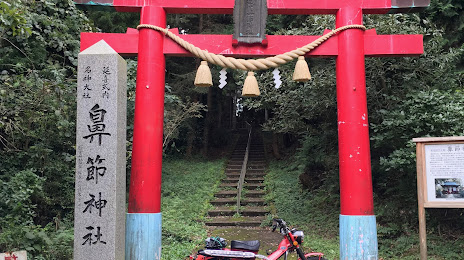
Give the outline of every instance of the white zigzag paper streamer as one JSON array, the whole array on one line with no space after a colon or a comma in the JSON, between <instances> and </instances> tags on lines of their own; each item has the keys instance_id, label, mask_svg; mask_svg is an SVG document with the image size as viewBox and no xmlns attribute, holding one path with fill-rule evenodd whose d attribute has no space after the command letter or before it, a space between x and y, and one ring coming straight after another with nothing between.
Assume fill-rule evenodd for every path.
<instances>
[{"instance_id":1,"label":"white zigzag paper streamer","mask_svg":"<svg viewBox=\"0 0 464 260\"><path fill-rule=\"evenodd\" d=\"M280 88L280 87L282 83L283 82L279 79L281 79L280 72L276 67L273 71L275 87L276 89Z\"/></svg>"},{"instance_id":2,"label":"white zigzag paper streamer","mask_svg":"<svg viewBox=\"0 0 464 260\"><path fill-rule=\"evenodd\" d=\"M225 68L223 68L220 72L220 81L219 79L220 84L219 87L220 89L224 88L227 83L226 78L227 80L227 75L226 77L227 72Z\"/></svg>"}]
</instances>

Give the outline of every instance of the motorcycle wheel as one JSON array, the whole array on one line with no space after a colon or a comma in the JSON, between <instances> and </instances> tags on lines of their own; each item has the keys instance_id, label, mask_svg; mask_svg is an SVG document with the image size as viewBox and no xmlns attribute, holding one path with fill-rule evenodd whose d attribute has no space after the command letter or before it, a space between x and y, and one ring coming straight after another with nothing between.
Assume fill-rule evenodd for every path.
<instances>
[{"instance_id":1,"label":"motorcycle wheel","mask_svg":"<svg viewBox=\"0 0 464 260\"><path fill-rule=\"evenodd\" d=\"M322 257L320 258L317 256L312 256L305 259L308 260L327 260L327 259Z\"/></svg>"}]
</instances>

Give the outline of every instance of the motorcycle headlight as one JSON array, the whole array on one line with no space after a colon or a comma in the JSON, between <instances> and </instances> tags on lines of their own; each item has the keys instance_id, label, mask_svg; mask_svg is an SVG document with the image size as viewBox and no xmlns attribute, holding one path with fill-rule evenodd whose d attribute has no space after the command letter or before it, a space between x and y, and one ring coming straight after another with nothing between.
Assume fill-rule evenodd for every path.
<instances>
[{"instance_id":1,"label":"motorcycle headlight","mask_svg":"<svg viewBox=\"0 0 464 260\"><path fill-rule=\"evenodd\" d=\"M293 235L298 243L301 244L303 243L304 235L303 231L295 231L293 234Z\"/></svg>"}]
</instances>

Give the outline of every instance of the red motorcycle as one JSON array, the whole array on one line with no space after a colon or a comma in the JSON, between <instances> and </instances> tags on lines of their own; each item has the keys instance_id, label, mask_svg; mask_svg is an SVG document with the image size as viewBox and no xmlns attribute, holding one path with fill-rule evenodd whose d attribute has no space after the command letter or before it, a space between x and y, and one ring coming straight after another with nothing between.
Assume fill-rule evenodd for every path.
<instances>
[{"instance_id":1,"label":"red motorcycle","mask_svg":"<svg viewBox=\"0 0 464 260\"><path fill-rule=\"evenodd\" d=\"M196 255L190 257L191 260L241 260L245 259L250 260L256 259L275 260L283 256L285 260L290 252L296 252L300 260L326 260L321 253L304 253L300 246L303 242L304 235L303 231L288 228L286 222L281 219L274 219L273 231L279 228L280 232L284 237L278 246L277 250L271 253L266 256L258 254L260 244L259 240L245 241L232 240L230 249L225 248L226 246L226 241L222 238L210 238L206 239L206 248L198 251Z\"/></svg>"}]
</instances>

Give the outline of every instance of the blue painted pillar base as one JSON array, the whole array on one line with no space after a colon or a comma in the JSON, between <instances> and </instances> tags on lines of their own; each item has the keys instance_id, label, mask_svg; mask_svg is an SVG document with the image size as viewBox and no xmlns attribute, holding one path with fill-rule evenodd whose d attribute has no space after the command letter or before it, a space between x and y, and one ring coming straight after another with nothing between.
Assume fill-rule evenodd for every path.
<instances>
[{"instance_id":1,"label":"blue painted pillar base","mask_svg":"<svg viewBox=\"0 0 464 260\"><path fill-rule=\"evenodd\" d=\"M161 213L126 213L126 231L125 260L161 260Z\"/></svg>"},{"instance_id":2,"label":"blue painted pillar base","mask_svg":"<svg viewBox=\"0 0 464 260\"><path fill-rule=\"evenodd\" d=\"M377 239L376 220L374 215L366 216L340 215L340 260L374 260L378 259L378 246Z\"/></svg>"}]
</instances>

